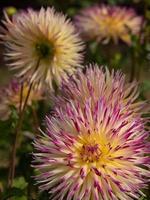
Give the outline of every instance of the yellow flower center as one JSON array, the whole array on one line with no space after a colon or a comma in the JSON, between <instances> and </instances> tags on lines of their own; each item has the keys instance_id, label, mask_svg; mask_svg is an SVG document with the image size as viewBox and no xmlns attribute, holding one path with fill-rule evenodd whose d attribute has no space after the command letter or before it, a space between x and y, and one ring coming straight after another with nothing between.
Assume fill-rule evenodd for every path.
<instances>
[{"instance_id":1,"label":"yellow flower center","mask_svg":"<svg viewBox=\"0 0 150 200\"><path fill-rule=\"evenodd\" d=\"M126 19L122 18L118 16L119 17L114 16L110 16L106 13L104 16L103 20L99 20L99 16L97 16L96 15L95 20L98 24L100 29L100 32L104 32L102 33L106 34L116 40L117 37L119 37L126 42L129 42L130 40L129 27L127 26Z\"/></svg>"},{"instance_id":2,"label":"yellow flower center","mask_svg":"<svg viewBox=\"0 0 150 200\"><path fill-rule=\"evenodd\" d=\"M126 152L123 148L123 150L120 149L119 144L120 143L119 138L115 138L117 139L115 141L107 142L110 140L107 136L106 138L105 132L100 132L102 133L84 134L79 136L78 139L73 148L75 148L73 150L76 156L75 156L77 160L76 160L79 165L82 166L86 164L89 170L94 166L96 166L100 168L103 168L103 166L118 166L124 162L122 159L122 155L123 157L126 153Z\"/></svg>"},{"instance_id":3,"label":"yellow flower center","mask_svg":"<svg viewBox=\"0 0 150 200\"><path fill-rule=\"evenodd\" d=\"M110 34L112 36L126 32L125 31L125 27L123 25L122 21L118 19L112 17L112 18L110 17L108 17L104 20L103 25L106 32L107 30L108 34Z\"/></svg>"},{"instance_id":4,"label":"yellow flower center","mask_svg":"<svg viewBox=\"0 0 150 200\"><path fill-rule=\"evenodd\" d=\"M128 154L129 156L132 152L131 150L124 148L120 147L124 144L122 144L123 141L118 137L116 137L114 141L110 136L105 134L107 133L103 130L99 131L101 132L86 133L80 134L77 139L75 144L74 145L72 150L74 153L73 159L75 162L76 167L84 168L84 171L86 175L93 173L93 169L98 169L100 173L105 173L106 171L111 173L111 169L117 170L119 168L126 168L126 166L128 166L133 167L129 159L128 161Z\"/></svg>"},{"instance_id":5,"label":"yellow flower center","mask_svg":"<svg viewBox=\"0 0 150 200\"><path fill-rule=\"evenodd\" d=\"M88 145L83 145L80 153L81 157L81 159L85 162L89 163L89 162L91 163L99 160L101 153L100 149L98 144L93 144L95 145L91 144L86 144Z\"/></svg>"}]
</instances>

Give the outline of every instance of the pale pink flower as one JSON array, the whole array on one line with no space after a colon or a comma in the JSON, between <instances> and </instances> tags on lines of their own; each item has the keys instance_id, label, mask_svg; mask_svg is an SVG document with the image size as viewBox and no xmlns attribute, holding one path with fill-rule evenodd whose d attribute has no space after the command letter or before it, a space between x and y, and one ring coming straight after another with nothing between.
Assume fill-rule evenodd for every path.
<instances>
[{"instance_id":1,"label":"pale pink flower","mask_svg":"<svg viewBox=\"0 0 150 200\"><path fill-rule=\"evenodd\" d=\"M131 37L132 35L136 35L138 36L141 30L143 24L143 20L142 17L138 16L134 10L134 9L124 7L105 5L99 5L101 6L96 5L98 6L94 6L87 8L83 9L75 18L75 22L78 30L80 30L82 36L87 39L95 39L103 43L107 43L112 39L116 44L120 38L123 41L128 44L131 44Z\"/></svg>"}]
</instances>

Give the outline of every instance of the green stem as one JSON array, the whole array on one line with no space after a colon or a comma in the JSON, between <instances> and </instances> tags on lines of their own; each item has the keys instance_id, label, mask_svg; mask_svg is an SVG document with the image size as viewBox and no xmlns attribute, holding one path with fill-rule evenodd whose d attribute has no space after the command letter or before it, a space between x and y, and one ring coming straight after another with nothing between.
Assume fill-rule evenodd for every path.
<instances>
[{"instance_id":1,"label":"green stem","mask_svg":"<svg viewBox=\"0 0 150 200\"><path fill-rule=\"evenodd\" d=\"M132 54L131 67L131 71L130 78L130 82L132 82L134 78L135 72L135 65L133 64L135 64L134 60L134 56Z\"/></svg>"},{"instance_id":2,"label":"green stem","mask_svg":"<svg viewBox=\"0 0 150 200\"><path fill-rule=\"evenodd\" d=\"M32 107L33 118L34 122L35 130L37 132L39 132L39 122L38 117L36 111L34 107Z\"/></svg>"},{"instance_id":3,"label":"green stem","mask_svg":"<svg viewBox=\"0 0 150 200\"><path fill-rule=\"evenodd\" d=\"M19 116L21 116L22 103L23 97L23 90L24 84L22 83L21 82L20 95L19 110ZM9 165L8 180L8 186L9 188L11 184L12 186L12 184L10 180L11 180L12 172L12 166L11 168L12 164L12 159L11 157ZM16 148L12 148L11 156L12 154L13 156L15 149ZM18 135L16 131L16 133L14 141L16 141L17 135Z\"/></svg>"},{"instance_id":4,"label":"green stem","mask_svg":"<svg viewBox=\"0 0 150 200\"><path fill-rule=\"evenodd\" d=\"M26 97L25 100L23 107L22 109L23 87L23 83L21 87L20 99L19 116L19 120L17 125L16 128L14 142L12 148L11 158L9 171L8 180L8 187L12 187L13 181L15 174L15 167L16 155L18 139L19 134L21 131L21 130L23 119L25 112L25 111L27 104L31 91L33 85L33 81L32 81L29 86L28 92ZM40 63L40 59L39 59L35 68L34 73L38 68Z\"/></svg>"},{"instance_id":5,"label":"green stem","mask_svg":"<svg viewBox=\"0 0 150 200\"><path fill-rule=\"evenodd\" d=\"M12 187L14 177L15 173L15 169L16 153L18 140L18 136L21 130L21 128L22 124L25 111L26 106L29 98L33 83L34 82L30 83L29 89L25 100L23 108L20 114L18 123L16 128L16 132L13 145L12 149L11 158L11 163L9 175L8 187Z\"/></svg>"}]
</instances>

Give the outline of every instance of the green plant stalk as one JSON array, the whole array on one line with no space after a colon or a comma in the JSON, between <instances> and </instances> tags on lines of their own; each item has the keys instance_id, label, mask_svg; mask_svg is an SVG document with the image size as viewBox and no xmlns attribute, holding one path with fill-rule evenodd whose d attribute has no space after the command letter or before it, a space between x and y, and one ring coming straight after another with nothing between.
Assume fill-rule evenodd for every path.
<instances>
[{"instance_id":1,"label":"green plant stalk","mask_svg":"<svg viewBox=\"0 0 150 200\"><path fill-rule=\"evenodd\" d=\"M21 130L23 119L25 111L26 106L29 98L30 94L33 84L33 82L31 82L29 88L25 101L23 107L22 111L19 114L19 119L16 129L15 133L16 132L13 145L12 150L11 156L11 160L10 164L11 162L9 173L8 187L12 187L14 177L15 173L15 168L16 152L17 148L18 136ZM20 100L20 104L21 102L23 100Z\"/></svg>"},{"instance_id":2,"label":"green plant stalk","mask_svg":"<svg viewBox=\"0 0 150 200\"><path fill-rule=\"evenodd\" d=\"M136 77L136 62L135 51L134 49L132 53L131 64L131 68L130 81L131 83Z\"/></svg>"},{"instance_id":3,"label":"green plant stalk","mask_svg":"<svg viewBox=\"0 0 150 200\"><path fill-rule=\"evenodd\" d=\"M19 116L21 116L22 100L23 98L23 89L24 85L25 84L21 83L20 97L19 108ZM9 187L11 183L10 182L11 177L12 173L12 168L11 167L12 163L12 159L10 158L9 170L8 175L8 187ZM13 149L11 154L12 156L13 153ZM16 135L15 136L16 138Z\"/></svg>"},{"instance_id":4,"label":"green plant stalk","mask_svg":"<svg viewBox=\"0 0 150 200\"><path fill-rule=\"evenodd\" d=\"M23 107L23 109L22 106L23 92L23 85L22 83L20 95L20 100L19 115L19 119L18 123L16 127L14 142L12 148L11 158L10 165L8 181L8 188L11 188L12 187L13 181L15 174L15 163L16 157L17 145L19 133L21 132L21 130L23 119L25 112L25 111L27 104L30 94L33 84L33 80L30 84L27 95L25 99L25 101ZM38 59L37 64L35 67L34 73L38 68L40 63L40 59ZM21 107L22 109L21 111Z\"/></svg>"},{"instance_id":5,"label":"green plant stalk","mask_svg":"<svg viewBox=\"0 0 150 200\"><path fill-rule=\"evenodd\" d=\"M31 107L33 116L34 124L36 133L37 132L39 132L39 122L38 117L36 111L34 107Z\"/></svg>"}]
</instances>

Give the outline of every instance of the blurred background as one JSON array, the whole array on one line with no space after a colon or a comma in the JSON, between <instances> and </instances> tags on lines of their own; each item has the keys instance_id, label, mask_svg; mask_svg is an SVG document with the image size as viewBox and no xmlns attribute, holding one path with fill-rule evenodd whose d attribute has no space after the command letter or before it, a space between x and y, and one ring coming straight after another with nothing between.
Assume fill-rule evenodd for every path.
<instances>
[{"instance_id":1,"label":"blurred background","mask_svg":"<svg viewBox=\"0 0 150 200\"><path fill-rule=\"evenodd\" d=\"M16 13L21 10L29 8L33 8L36 10L40 9L41 7L54 6L57 11L61 11L69 17L73 19L75 15L79 13L81 9L92 6L96 4L105 4L112 5L124 6L128 8L133 8L138 15L144 18L142 30L140 37L132 37L132 44L128 45L121 41L116 44L112 41L107 44L98 43L96 40L85 41L86 49L85 53L84 64L93 63L97 63L100 65L106 65L110 69L114 68L115 70L120 69L126 74L129 81L136 79L140 84L140 98L144 100L150 100L150 0L80 0L33 0L35 1L27 0L15 0L11 1L7 0L0 0L0 19L3 20L3 11L7 12L7 14L11 17ZM32 146L31 144L32 138L25 139L22 140L21 145L17 153L18 158L17 163L17 176L14 182L14 187L12 190L8 190L5 188L7 180L8 167L9 163L9 155L10 145L9 141L14 137L9 132L7 128L9 125L13 130L13 125L10 121L6 122L0 123L0 195L1 193L0 199L8 199L12 194L12 199L18 200L35 199L42 199L40 200L48 199L47 193L38 194L37 189L31 177L33 175L33 171L30 166L31 158ZM4 55L4 47L1 43L0 48L0 86L5 85L11 79L12 75L5 62ZM142 198L149 200L150 198L150 194L149 189L145 191L147 196ZM44 116L44 112L41 116L42 120Z\"/></svg>"}]
</instances>

